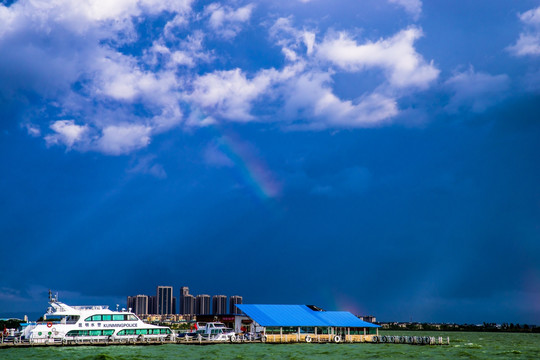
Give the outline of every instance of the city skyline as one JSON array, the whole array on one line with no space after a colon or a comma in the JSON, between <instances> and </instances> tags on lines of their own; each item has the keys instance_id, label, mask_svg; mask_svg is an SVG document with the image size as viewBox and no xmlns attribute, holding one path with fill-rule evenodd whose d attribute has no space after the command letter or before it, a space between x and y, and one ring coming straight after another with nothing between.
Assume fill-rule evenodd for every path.
<instances>
[{"instance_id":1,"label":"city skyline","mask_svg":"<svg viewBox=\"0 0 540 360\"><path fill-rule=\"evenodd\" d=\"M174 286L157 285L156 290L156 295L139 294L127 296L126 309L133 311L136 315L186 315L189 317L196 315L241 314L240 310L234 306L243 303L243 296L235 295L228 296L220 294L216 295L201 294L193 295L189 293L189 287L185 286L180 287L178 297L174 296Z\"/></svg>"}]
</instances>

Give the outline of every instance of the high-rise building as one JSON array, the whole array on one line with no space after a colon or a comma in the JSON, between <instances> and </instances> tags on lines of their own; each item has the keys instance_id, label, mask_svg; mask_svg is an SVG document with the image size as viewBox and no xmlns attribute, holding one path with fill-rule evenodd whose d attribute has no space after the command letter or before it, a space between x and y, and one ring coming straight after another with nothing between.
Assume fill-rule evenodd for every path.
<instances>
[{"instance_id":1,"label":"high-rise building","mask_svg":"<svg viewBox=\"0 0 540 360\"><path fill-rule=\"evenodd\" d=\"M148 314L157 314L157 297L155 296L149 296L148 299Z\"/></svg>"},{"instance_id":2,"label":"high-rise building","mask_svg":"<svg viewBox=\"0 0 540 360\"><path fill-rule=\"evenodd\" d=\"M194 315L196 311L196 303L195 298L193 295L187 294L183 296L182 304L184 313L181 315Z\"/></svg>"},{"instance_id":3,"label":"high-rise building","mask_svg":"<svg viewBox=\"0 0 540 360\"><path fill-rule=\"evenodd\" d=\"M223 295L214 295L212 298L212 314L227 314L227 296Z\"/></svg>"},{"instance_id":4,"label":"high-rise building","mask_svg":"<svg viewBox=\"0 0 540 360\"><path fill-rule=\"evenodd\" d=\"M172 314L177 314L177 297L173 297L172 308Z\"/></svg>"},{"instance_id":5,"label":"high-rise building","mask_svg":"<svg viewBox=\"0 0 540 360\"><path fill-rule=\"evenodd\" d=\"M128 303L128 308L131 308L131 311L138 315L148 314L148 296L146 295L137 295L135 296L129 297L127 298L131 298L131 304Z\"/></svg>"},{"instance_id":6,"label":"high-rise building","mask_svg":"<svg viewBox=\"0 0 540 360\"><path fill-rule=\"evenodd\" d=\"M189 288L184 286L180 288L180 304L179 314L183 315L186 314L191 314L187 312L186 311L184 305L184 299L186 295L189 295Z\"/></svg>"},{"instance_id":7,"label":"high-rise building","mask_svg":"<svg viewBox=\"0 0 540 360\"><path fill-rule=\"evenodd\" d=\"M201 294L203 295L197 295L196 298L196 315L206 315L210 314L210 296L206 294Z\"/></svg>"},{"instance_id":8,"label":"high-rise building","mask_svg":"<svg viewBox=\"0 0 540 360\"><path fill-rule=\"evenodd\" d=\"M229 301L229 313L232 314L240 314L242 313L240 309L239 309L234 305L241 304L242 304L243 299L242 296L234 295L236 296L230 296Z\"/></svg>"},{"instance_id":9,"label":"high-rise building","mask_svg":"<svg viewBox=\"0 0 540 360\"><path fill-rule=\"evenodd\" d=\"M127 307L128 311L133 311L134 308L135 298L134 296L128 296L127 299Z\"/></svg>"},{"instance_id":10,"label":"high-rise building","mask_svg":"<svg viewBox=\"0 0 540 360\"><path fill-rule=\"evenodd\" d=\"M157 311L156 313L160 315L173 314L173 290L172 286L158 286L157 289L156 300L157 298Z\"/></svg>"}]
</instances>

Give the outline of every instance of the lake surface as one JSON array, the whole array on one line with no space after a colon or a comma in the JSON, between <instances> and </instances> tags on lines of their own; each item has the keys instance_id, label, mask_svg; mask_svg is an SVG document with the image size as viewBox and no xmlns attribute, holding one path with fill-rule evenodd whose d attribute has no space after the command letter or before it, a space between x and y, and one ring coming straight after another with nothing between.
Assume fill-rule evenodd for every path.
<instances>
[{"instance_id":1,"label":"lake surface","mask_svg":"<svg viewBox=\"0 0 540 360\"><path fill-rule=\"evenodd\" d=\"M0 350L0 360L36 359L66 360L77 359L91 360L98 359L108 360L155 359L301 359L353 358L358 359L388 358L405 359L456 359L460 358L469 359L540 359L540 334L452 332L381 332L381 334L400 335L437 336L450 337L450 346L424 346L401 344L300 344L281 345L259 344L225 344L202 346L168 344L151 346L69 347L29 348Z\"/></svg>"}]
</instances>

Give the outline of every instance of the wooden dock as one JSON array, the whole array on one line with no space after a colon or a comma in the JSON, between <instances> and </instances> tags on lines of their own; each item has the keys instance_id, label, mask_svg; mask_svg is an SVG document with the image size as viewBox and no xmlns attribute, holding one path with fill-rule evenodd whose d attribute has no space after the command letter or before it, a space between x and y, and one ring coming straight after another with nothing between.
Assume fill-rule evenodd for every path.
<instances>
[{"instance_id":1,"label":"wooden dock","mask_svg":"<svg viewBox=\"0 0 540 360\"><path fill-rule=\"evenodd\" d=\"M227 342L196 338L177 338L174 340L155 340L145 339L141 341L111 340L82 340L84 339L58 341L50 340L39 342L20 341L17 339L3 340L0 344L0 349L38 347L45 347L68 346L72 347L83 346L152 346L168 344L189 345L197 345L201 346L205 345L228 344L234 345L241 344L267 343L268 344L287 344L302 343L325 344L331 343L346 344L358 343L381 344L398 344L421 345L449 345L450 341L449 337L412 336L408 335L347 335L342 338L334 335L292 334L274 335L268 335L256 340L249 340L238 336L235 341Z\"/></svg>"}]
</instances>

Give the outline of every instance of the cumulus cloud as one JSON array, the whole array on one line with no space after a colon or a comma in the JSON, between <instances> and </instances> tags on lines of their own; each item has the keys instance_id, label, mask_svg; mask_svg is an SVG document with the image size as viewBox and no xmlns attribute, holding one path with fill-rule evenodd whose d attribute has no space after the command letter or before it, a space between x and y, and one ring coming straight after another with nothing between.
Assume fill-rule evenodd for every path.
<instances>
[{"instance_id":1,"label":"cumulus cloud","mask_svg":"<svg viewBox=\"0 0 540 360\"><path fill-rule=\"evenodd\" d=\"M534 55L532 56L540 55L540 7L526 11L519 15L520 20L525 26L525 31L520 34L516 43L508 48L509 51L516 56L521 56Z\"/></svg>"},{"instance_id":2,"label":"cumulus cloud","mask_svg":"<svg viewBox=\"0 0 540 360\"><path fill-rule=\"evenodd\" d=\"M209 17L208 20L209 25L214 31L217 36L227 39L233 38L241 31L243 23L246 23L250 19L254 6L252 3L245 6L235 9L229 6L218 3L212 3L205 8L204 12Z\"/></svg>"},{"instance_id":3,"label":"cumulus cloud","mask_svg":"<svg viewBox=\"0 0 540 360\"><path fill-rule=\"evenodd\" d=\"M331 88L331 79L328 73L305 73L290 80L285 95L286 100L285 111L288 118L300 123L300 128L317 129L322 129L335 127L340 128L369 127L390 119L398 113L396 99L375 93L364 96L356 101L344 100L339 99L333 92Z\"/></svg>"},{"instance_id":4,"label":"cumulus cloud","mask_svg":"<svg viewBox=\"0 0 540 360\"><path fill-rule=\"evenodd\" d=\"M147 146L150 142L151 127L137 124L126 124L124 125L112 125L105 127L102 131L102 135L97 143L98 149L105 153L113 155L127 154L133 151Z\"/></svg>"},{"instance_id":5,"label":"cumulus cloud","mask_svg":"<svg viewBox=\"0 0 540 360\"><path fill-rule=\"evenodd\" d=\"M359 44L346 33L342 32L337 38L326 38L317 48L317 55L321 58L326 60L347 71L360 71L371 68L378 68L383 69L390 84L396 87L404 87L413 86L425 88L439 76L439 70L431 63L427 63L421 55L417 53L414 47L414 42L423 34L419 28L411 27L398 33L389 39L382 39L376 42L368 42L364 44Z\"/></svg>"},{"instance_id":6,"label":"cumulus cloud","mask_svg":"<svg viewBox=\"0 0 540 360\"><path fill-rule=\"evenodd\" d=\"M83 137L88 130L88 127L85 125L77 125L74 120L58 120L53 123L50 127L54 132L54 134L47 135L45 139L48 145L63 143L67 148L71 148L77 142L81 141Z\"/></svg>"},{"instance_id":7,"label":"cumulus cloud","mask_svg":"<svg viewBox=\"0 0 540 360\"><path fill-rule=\"evenodd\" d=\"M410 14L414 19L418 19L422 11L422 4L421 0L387 0L391 3L396 4L404 8L406 12Z\"/></svg>"},{"instance_id":8,"label":"cumulus cloud","mask_svg":"<svg viewBox=\"0 0 540 360\"><path fill-rule=\"evenodd\" d=\"M300 30L295 28L292 24L292 17L281 17L276 20L269 30L270 35L282 49L282 52L288 60L295 62L299 60L303 54L312 55L315 45L316 36L315 32L306 29Z\"/></svg>"},{"instance_id":9,"label":"cumulus cloud","mask_svg":"<svg viewBox=\"0 0 540 360\"><path fill-rule=\"evenodd\" d=\"M496 75L492 75L485 73L477 72L471 67L469 70L455 75L444 83L449 89L454 93L445 109L450 112L457 112L462 109L466 109L478 113L485 111L489 107L495 104L505 96L505 92L509 87L510 79L506 74Z\"/></svg>"},{"instance_id":10,"label":"cumulus cloud","mask_svg":"<svg viewBox=\"0 0 540 360\"><path fill-rule=\"evenodd\" d=\"M155 135L179 126L186 128L211 125L220 122L280 121L287 128L317 129L377 126L388 122L399 113L398 101L404 90L426 89L440 72L416 51L414 43L423 34L419 28L412 27L375 42L359 42L345 31L336 36L320 34L315 27L294 27L292 17L281 17L271 24L263 21L259 26L267 28L270 40L279 46L286 60L281 67L245 68L228 54L221 54L222 47L210 47L216 38L233 39L252 18L255 7L252 2L233 7L216 1L194 14L191 0L125 0L113 2L102 0L86 0L79 2L64 0L40 1L20 0L7 7L0 4L0 98L13 99L30 94L35 109L28 112L45 116L25 115L22 127L32 136L44 138L47 144L85 151L96 151L111 155L127 154L148 146ZM370 70L381 71L385 79L348 98L341 97L335 88L334 77L336 73L362 72ZM143 31L145 20L152 29L150 35ZM158 15L164 20L159 25L154 21Z\"/></svg>"},{"instance_id":11,"label":"cumulus cloud","mask_svg":"<svg viewBox=\"0 0 540 360\"><path fill-rule=\"evenodd\" d=\"M260 71L257 75L250 79L239 69L225 71L218 71L203 75L194 80L193 85L193 91L188 95L188 99L193 103L197 105L208 113L234 121L247 121L255 119L250 113L252 102L264 93L273 82L279 77L279 73L273 69Z\"/></svg>"},{"instance_id":12,"label":"cumulus cloud","mask_svg":"<svg viewBox=\"0 0 540 360\"><path fill-rule=\"evenodd\" d=\"M0 51L3 55L0 59L0 97L16 97L22 92L38 94L51 112L70 117L75 120L53 120L49 133L42 134L48 145L58 144L83 150L96 150L111 154L122 154L149 144L149 134L163 131L180 123L183 115L179 105L178 79L173 69L165 68L150 70L142 59L122 53L116 48L137 39L134 23L138 17L167 12L175 13L176 17L185 16L191 11L191 0L170 1L132 0L117 1L89 0L74 2L65 0L43 1L20 0L8 7L0 5ZM40 134L38 120L30 120L26 126L32 136ZM137 114L132 113L135 105L145 109ZM124 121L139 123L126 128ZM116 136L121 131L126 137Z\"/></svg>"}]
</instances>

